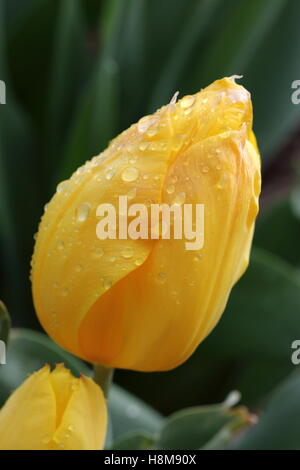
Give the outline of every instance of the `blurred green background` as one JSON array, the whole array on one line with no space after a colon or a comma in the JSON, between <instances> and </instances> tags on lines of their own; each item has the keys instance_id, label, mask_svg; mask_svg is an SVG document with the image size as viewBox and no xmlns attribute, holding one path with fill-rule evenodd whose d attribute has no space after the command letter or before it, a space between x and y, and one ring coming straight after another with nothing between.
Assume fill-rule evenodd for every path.
<instances>
[{"instance_id":1,"label":"blurred green background","mask_svg":"<svg viewBox=\"0 0 300 470\"><path fill-rule=\"evenodd\" d=\"M242 402L253 410L260 410L275 387L287 387L291 380L294 399L300 391L297 369L290 361L292 340L300 338L300 190L298 184L298 170L300 159L300 107L291 102L292 82L300 78L300 1L293 0L0 0L0 79L6 82L6 105L0 105L0 231L1 243L0 272L1 276L0 295L11 315L13 326L40 329L32 307L29 266L37 225L45 204L51 197L58 183L69 176L78 166L105 148L109 140L145 114L168 102L177 89L181 95L195 93L215 79L234 74L245 75L240 81L252 94L254 110L254 126L262 156L263 174L263 191L250 267L233 291L225 313L219 325L184 365L171 372L144 374L118 370L116 381L165 414L189 406L221 401L230 390L238 388L242 393ZM300 436L281 446L300 446ZM280 447L286 429L271 446ZM295 414L291 411L289 416L290 424Z\"/></svg>"}]
</instances>

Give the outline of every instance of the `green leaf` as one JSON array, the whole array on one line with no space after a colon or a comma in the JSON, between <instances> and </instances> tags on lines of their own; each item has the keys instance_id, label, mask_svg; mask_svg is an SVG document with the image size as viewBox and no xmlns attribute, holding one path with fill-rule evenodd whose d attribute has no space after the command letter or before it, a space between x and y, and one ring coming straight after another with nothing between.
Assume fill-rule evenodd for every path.
<instances>
[{"instance_id":1,"label":"green leaf","mask_svg":"<svg viewBox=\"0 0 300 470\"><path fill-rule=\"evenodd\" d=\"M236 429L249 423L248 414L244 408L229 409L238 397L235 393L229 397L228 403L226 400L223 404L188 408L175 413L166 420L156 444L156 448L161 449L196 449L219 445L227 443L227 439L224 439L225 434L231 439ZM220 436L221 432L223 436L222 440ZM231 397L233 400L231 404Z\"/></svg>"},{"instance_id":2,"label":"green leaf","mask_svg":"<svg viewBox=\"0 0 300 470\"><path fill-rule=\"evenodd\" d=\"M122 23L118 49L116 57L120 70L120 75L123 79L120 83L120 98L121 128L125 128L137 119L138 114L144 111L145 96L148 96L149 92L145 86L146 58L145 30L147 15L146 10L147 0L127 0Z\"/></svg>"},{"instance_id":3,"label":"green leaf","mask_svg":"<svg viewBox=\"0 0 300 470\"><path fill-rule=\"evenodd\" d=\"M262 43L260 48L247 72L245 83L252 95L254 110L254 126L260 149L264 156L265 161L269 160L278 153L279 146L283 144L297 125L300 114L300 106L292 103L290 94L294 91L291 87L293 81L300 76L300 63L298 59L300 47L300 32L298 19L300 12L300 3L287 1L285 7L270 32Z\"/></svg>"},{"instance_id":4,"label":"green leaf","mask_svg":"<svg viewBox=\"0 0 300 470\"><path fill-rule=\"evenodd\" d=\"M147 433L135 432L134 433L130 433L115 441L110 448L112 450L147 450L152 448L154 444L155 440L153 436Z\"/></svg>"},{"instance_id":5,"label":"green leaf","mask_svg":"<svg viewBox=\"0 0 300 470\"><path fill-rule=\"evenodd\" d=\"M300 406L300 402L299 398L300 390L300 376L298 371L292 375L274 391L265 408L262 412L258 424L247 432L234 447L234 449L243 450L300 450L300 444L299 422Z\"/></svg>"},{"instance_id":6,"label":"green leaf","mask_svg":"<svg viewBox=\"0 0 300 470\"><path fill-rule=\"evenodd\" d=\"M8 341L11 324L11 322L10 317L6 308L3 302L1 300L0 303L0 340L5 342L6 344Z\"/></svg>"},{"instance_id":7,"label":"green leaf","mask_svg":"<svg viewBox=\"0 0 300 470\"><path fill-rule=\"evenodd\" d=\"M45 335L31 330L22 329L12 330L11 338L7 353L7 364L1 368L0 385L0 407L8 397L9 394L23 382L28 374L40 368L46 363L53 364L63 362L72 372L76 376L83 372L86 375L91 375L91 370L85 363L63 350ZM111 419L111 426L114 437L118 437L126 433L136 431L141 431L151 433L156 433L161 425L161 416L149 406L139 399L115 384L113 384L109 398L109 411Z\"/></svg>"},{"instance_id":8,"label":"green leaf","mask_svg":"<svg viewBox=\"0 0 300 470\"><path fill-rule=\"evenodd\" d=\"M183 30L181 31L177 40L160 74L151 96L149 108L150 112L165 103L170 99L172 94L179 88L179 80L182 76L192 53L196 45L202 37L213 16L220 1L218 0L204 0L195 5L196 7L187 12L188 17L185 21Z\"/></svg>"},{"instance_id":9,"label":"green leaf","mask_svg":"<svg viewBox=\"0 0 300 470\"><path fill-rule=\"evenodd\" d=\"M299 245L300 231L300 221L297 216L292 205L289 197L287 197L275 204L259 216L256 226L254 242L259 247L269 251L296 266L300 264L300 249ZM282 227L284 227L284 239L283 241Z\"/></svg>"},{"instance_id":10,"label":"green leaf","mask_svg":"<svg viewBox=\"0 0 300 470\"><path fill-rule=\"evenodd\" d=\"M62 0L59 5L52 55L48 97L45 120L46 128L46 154L45 161L46 171L53 171L53 165L55 165L61 139L63 133L66 129L65 123L69 121L75 96L84 71L88 70L87 57L84 49L86 28L84 23L80 0Z\"/></svg>"},{"instance_id":11,"label":"green leaf","mask_svg":"<svg viewBox=\"0 0 300 470\"><path fill-rule=\"evenodd\" d=\"M249 2L234 2L233 7L229 10L227 19L224 23L223 29L218 31L211 46L207 48L206 57L199 67L199 71L197 75L206 84L222 76L227 76L244 73L266 35L271 29L273 24L280 14L284 5L286 4L286 0L253 0Z\"/></svg>"},{"instance_id":12,"label":"green leaf","mask_svg":"<svg viewBox=\"0 0 300 470\"><path fill-rule=\"evenodd\" d=\"M211 336L207 339L206 344L212 354L217 355L218 351L222 351L222 356L240 359L244 358L260 360L264 358L289 360L291 344L295 337L300 335L299 310L300 300L300 279L297 271L288 264L276 257L262 250L257 249L253 251L250 266L238 284L233 290L229 303L219 325Z\"/></svg>"},{"instance_id":13,"label":"green leaf","mask_svg":"<svg viewBox=\"0 0 300 470\"><path fill-rule=\"evenodd\" d=\"M27 0L21 8L17 8L13 18L9 25L8 34L8 50L12 84L17 92L17 96L21 98L22 105L26 105L26 112L28 112L41 133L44 124L45 106L47 102L47 96L50 65L49 58L51 54L58 8L60 2L51 0Z\"/></svg>"},{"instance_id":14,"label":"green leaf","mask_svg":"<svg viewBox=\"0 0 300 470\"><path fill-rule=\"evenodd\" d=\"M89 83L80 100L70 132L67 140L62 162L58 170L58 179L66 179L79 166L83 164L86 160L97 154L106 147L109 141L116 134L118 115L118 67L115 58L117 47L117 42L120 32L124 3L113 0L107 4L107 10L104 16L105 20L105 27L103 33L103 43L96 62L93 75Z\"/></svg>"},{"instance_id":15,"label":"green leaf","mask_svg":"<svg viewBox=\"0 0 300 470\"><path fill-rule=\"evenodd\" d=\"M6 82L6 104L0 104L0 232L3 281L1 287L0 295L5 301L11 313L19 319L24 313L28 304L29 290L26 285L29 270L28 265L28 245L32 250L32 236L36 222L36 203L39 199L40 194L39 187L35 179L37 169L36 164L31 125L17 101L12 84L11 72L9 68L7 54L8 50L6 25L4 21L4 2L0 2L0 78ZM18 295L16 295L16 285L18 289ZM28 184L31 189L28 193Z\"/></svg>"}]
</instances>

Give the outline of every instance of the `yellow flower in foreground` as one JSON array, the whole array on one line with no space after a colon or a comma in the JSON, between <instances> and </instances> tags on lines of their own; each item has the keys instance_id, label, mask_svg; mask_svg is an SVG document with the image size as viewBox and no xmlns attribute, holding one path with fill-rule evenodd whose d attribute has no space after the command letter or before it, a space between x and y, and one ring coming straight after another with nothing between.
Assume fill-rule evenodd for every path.
<instances>
[{"instance_id":1,"label":"yellow flower in foreground","mask_svg":"<svg viewBox=\"0 0 300 470\"><path fill-rule=\"evenodd\" d=\"M247 267L260 191L260 160L252 128L252 108L250 94L232 78L223 78L196 94L184 97L176 103L174 99L151 116L146 116L112 141L106 150L77 170L69 180L60 184L41 221L32 262L32 278L34 302L39 319L50 336L63 347L82 358L108 366L146 371L165 370L173 368L186 360L217 323L224 309L231 289ZM96 237L97 208L100 203L110 203L117 207L119 196L127 196L128 203L205 204L205 247L196 251L186 249L184 239L112 239L101 240Z\"/></svg>"},{"instance_id":2,"label":"yellow flower in foreground","mask_svg":"<svg viewBox=\"0 0 300 470\"><path fill-rule=\"evenodd\" d=\"M60 364L52 373L49 366L44 367L30 376L11 396L0 411L0 450L53 450L57 449L74 450L97 450L102 448L106 432L107 416L105 399L99 386L94 383L92 379L83 376L79 379L73 377L70 371Z\"/></svg>"}]
</instances>

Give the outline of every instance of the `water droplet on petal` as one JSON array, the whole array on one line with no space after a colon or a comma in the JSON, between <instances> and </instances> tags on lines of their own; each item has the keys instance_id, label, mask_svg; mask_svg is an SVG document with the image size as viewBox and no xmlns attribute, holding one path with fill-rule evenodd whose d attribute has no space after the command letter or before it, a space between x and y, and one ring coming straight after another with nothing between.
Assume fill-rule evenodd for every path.
<instances>
[{"instance_id":1,"label":"water droplet on petal","mask_svg":"<svg viewBox=\"0 0 300 470\"><path fill-rule=\"evenodd\" d=\"M75 271L78 272L82 271L82 265L81 264L77 264L75 267Z\"/></svg>"},{"instance_id":2,"label":"water droplet on petal","mask_svg":"<svg viewBox=\"0 0 300 470\"><path fill-rule=\"evenodd\" d=\"M189 96L185 96L180 102L179 101L181 108L185 109L190 107L194 104L195 100L195 97L191 95L187 95Z\"/></svg>"},{"instance_id":3,"label":"water droplet on petal","mask_svg":"<svg viewBox=\"0 0 300 470\"><path fill-rule=\"evenodd\" d=\"M201 260L202 256L202 255L198 253L198 255L197 253L194 257L194 261L196 262L199 262Z\"/></svg>"},{"instance_id":4,"label":"water droplet on petal","mask_svg":"<svg viewBox=\"0 0 300 470\"><path fill-rule=\"evenodd\" d=\"M185 202L185 198L186 198L185 192L179 192L175 197L173 201L173 204L181 205Z\"/></svg>"},{"instance_id":5,"label":"water droplet on petal","mask_svg":"<svg viewBox=\"0 0 300 470\"><path fill-rule=\"evenodd\" d=\"M139 145L139 149L142 151L146 150L149 144L147 143L149 142L143 142Z\"/></svg>"},{"instance_id":6,"label":"water droplet on petal","mask_svg":"<svg viewBox=\"0 0 300 470\"><path fill-rule=\"evenodd\" d=\"M104 250L102 248L98 247L96 248L94 253L96 257L102 257L104 253Z\"/></svg>"},{"instance_id":7,"label":"water droplet on petal","mask_svg":"<svg viewBox=\"0 0 300 470\"><path fill-rule=\"evenodd\" d=\"M111 180L115 174L115 171L111 169L109 170L105 173L105 177L107 180Z\"/></svg>"},{"instance_id":8,"label":"water droplet on petal","mask_svg":"<svg viewBox=\"0 0 300 470\"><path fill-rule=\"evenodd\" d=\"M142 133L146 132L151 125L153 122L154 124L155 118L152 116L146 116L142 118L141 118L137 125L138 129L139 132Z\"/></svg>"},{"instance_id":9,"label":"water droplet on petal","mask_svg":"<svg viewBox=\"0 0 300 470\"><path fill-rule=\"evenodd\" d=\"M125 259L129 259L133 257L134 251L132 247L125 247L122 251L121 253L122 255Z\"/></svg>"},{"instance_id":10,"label":"water droplet on petal","mask_svg":"<svg viewBox=\"0 0 300 470\"><path fill-rule=\"evenodd\" d=\"M204 173L208 173L209 171L209 167L207 166L203 166L202 169L203 174Z\"/></svg>"},{"instance_id":11,"label":"water droplet on petal","mask_svg":"<svg viewBox=\"0 0 300 470\"><path fill-rule=\"evenodd\" d=\"M66 180L64 181L63 181L58 184L56 189L57 193L59 193L63 191L67 186L68 185L68 181Z\"/></svg>"},{"instance_id":12,"label":"water droplet on petal","mask_svg":"<svg viewBox=\"0 0 300 470\"><path fill-rule=\"evenodd\" d=\"M77 217L76 217L78 222L83 222L88 218L90 211L90 204L86 203L83 203L78 207L77 212Z\"/></svg>"},{"instance_id":13,"label":"water droplet on petal","mask_svg":"<svg viewBox=\"0 0 300 470\"><path fill-rule=\"evenodd\" d=\"M163 284L165 283L167 278L166 273L162 272L159 273L157 278L159 282Z\"/></svg>"},{"instance_id":14,"label":"water droplet on petal","mask_svg":"<svg viewBox=\"0 0 300 470\"><path fill-rule=\"evenodd\" d=\"M57 244L57 248L60 250L64 250L65 246L65 245L63 241L59 241Z\"/></svg>"},{"instance_id":15,"label":"water droplet on petal","mask_svg":"<svg viewBox=\"0 0 300 470\"><path fill-rule=\"evenodd\" d=\"M105 290L111 289L110 288L112 285L112 281L108 279L104 279L103 282L103 286Z\"/></svg>"},{"instance_id":16,"label":"water droplet on petal","mask_svg":"<svg viewBox=\"0 0 300 470\"><path fill-rule=\"evenodd\" d=\"M63 296L67 296L69 292L68 288L62 288L61 291L61 295Z\"/></svg>"},{"instance_id":17,"label":"water droplet on petal","mask_svg":"<svg viewBox=\"0 0 300 470\"><path fill-rule=\"evenodd\" d=\"M175 186L173 185L169 185L171 186L168 186L166 190L168 194L173 194L175 190Z\"/></svg>"},{"instance_id":18,"label":"water droplet on petal","mask_svg":"<svg viewBox=\"0 0 300 470\"><path fill-rule=\"evenodd\" d=\"M136 196L137 191L136 188L132 188L132 189L128 191L127 196L129 200L135 198Z\"/></svg>"},{"instance_id":19,"label":"water droplet on petal","mask_svg":"<svg viewBox=\"0 0 300 470\"><path fill-rule=\"evenodd\" d=\"M147 133L148 136L151 137L155 136L157 133L157 128L153 127L149 129Z\"/></svg>"},{"instance_id":20,"label":"water droplet on petal","mask_svg":"<svg viewBox=\"0 0 300 470\"><path fill-rule=\"evenodd\" d=\"M141 266L143 263L143 259L141 258L137 258L135 261L135 265L137 266Z\"/></svg>"},{"instance_id":21,"label":"water droplet on petal","mask_svg":"<svg viewBox=\"0 0 300 470\"><path fill-rule=\"evenodd\" d=\"M133 167L126 167L128 168L124 169L121 176L123 181L127 182L131 182L136 180L138 178L139 174L139 170Z\"/></svg>"}]
</instances>

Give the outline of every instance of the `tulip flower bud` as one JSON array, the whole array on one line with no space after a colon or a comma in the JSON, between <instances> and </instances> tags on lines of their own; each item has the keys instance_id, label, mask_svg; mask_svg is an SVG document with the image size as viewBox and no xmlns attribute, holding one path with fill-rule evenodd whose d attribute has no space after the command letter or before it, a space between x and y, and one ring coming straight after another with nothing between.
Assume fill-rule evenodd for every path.
<instances>
[{"instance_id":1,"label":"tulip flower bud","mask_svg":"<svg viewBox=\"0 0 300 470\"><path fill-rule=\"evenodd\" d=\"M75 377L60 363L52 373L47 365L33 374L18 388L12 394L0 411L0 450L100 450L103 446L107 422L107 415L105 399L99 386L91 379L83 376L79 379Z\"/></svg>"},{"instance_id":2,"label":"tulip flower bud","mask_svg":"<svg viewBox=\"0 0 300 470\"><path fill-rule=\"evenodd\" d=\"M217 323L224 309L231 289L247 267L260 191L260 160L252 128L252 108L250 94L242 87L236 84L233 77L218 80L197 94L186 96L176 103L176 98L151 116L146 116L112 141L106 150L77 170L69 180L60 184L41 220L32 263L32 279L34 303L39 319L50 336L63 347L81 358L107 366L145 371L168 370L184 362ZM120 231L120 217L111 231L119 236L103 239L99 237L100 203L116 206L116 215L121 215L118 199L125 196L128 204L189 206L204 205L204 242L194 249L187 249L185 237L165 239L160 229L156 239L143 235L130 238Z\"/></svg>"}]
</instances>

